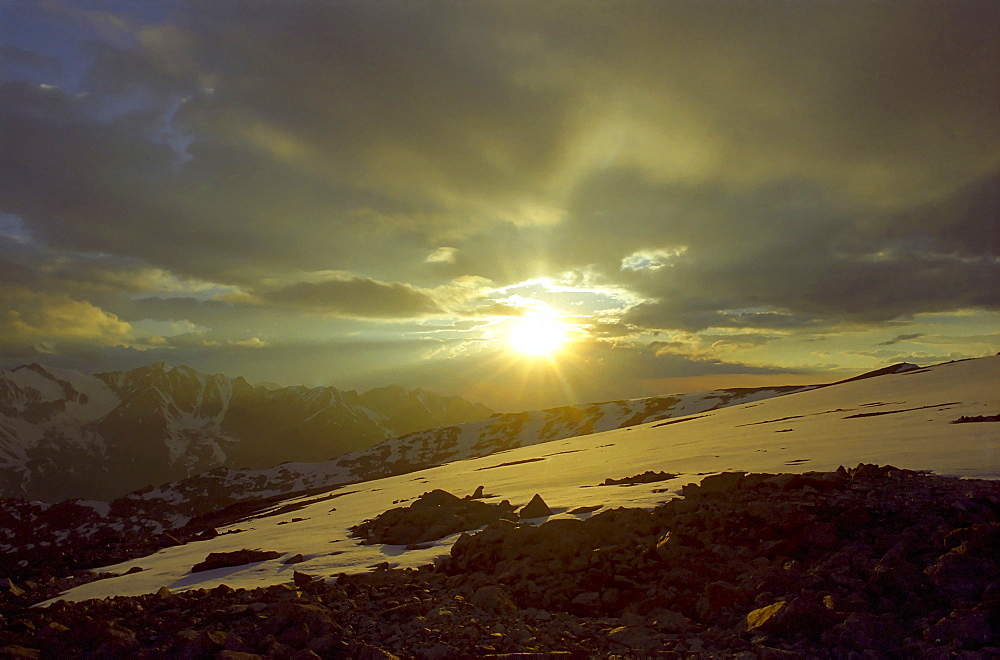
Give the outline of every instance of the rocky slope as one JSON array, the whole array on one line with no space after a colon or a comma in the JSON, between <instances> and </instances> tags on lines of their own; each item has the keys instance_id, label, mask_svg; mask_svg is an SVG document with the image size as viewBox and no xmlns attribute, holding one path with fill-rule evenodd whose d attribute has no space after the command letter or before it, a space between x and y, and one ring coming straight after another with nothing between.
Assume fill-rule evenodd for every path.
<instances>
[{"instance_id":1,"label":"rocky slope","mask_svg":"<svg viewBox=\"0 0 1000 660\"><path fill-rule=\"evenodd\" d=\"M294 571L294 557L289 559L289 583L249 590L220 587L173 594L165 587L156 594L26 608L46 591L44 585L7 585L0 636L0 652L12 657L134 657L138 658L501 657L505 654L652 657L815 658L874 657L996 657L1000 650L1000 483L940 477L885 466L863 465L828 473L780 474L721 473L685 487L683 496L651 510L625 508L600 511L584 519L558 519L534 526L505 510L485 529L462 537L442 562L415 570L382 570L325 581ZM437 522L449 529L467 510L454 499L435 494L428 503L408 507L422 517L439 505ZM407 524L406 514L395 512L383 532ZM258 556L246 551L224 559L251 562Z\"/></svg>"},{"instance_id":2,"label":"rocky slope","mask_svg":"<svg viewBox=\"0 0 1000 660\"><path fill-rule=\"evenodd\" d=\"M393 386L360 393L327 387L315 388L298 387L276 388L252 385L242 378L203 374L187 367L172 368L159 363L123 372L104 373L91 376L67 370L47 369L35 364L0 373L0 495L53 502L73 498L109 500L148 485L182 479L215 468L269 468L285 461L322 461L411 432L486 418L492 411L454 396L441 396L422 390L409 391Z\"/></svg>"}]
</instances>

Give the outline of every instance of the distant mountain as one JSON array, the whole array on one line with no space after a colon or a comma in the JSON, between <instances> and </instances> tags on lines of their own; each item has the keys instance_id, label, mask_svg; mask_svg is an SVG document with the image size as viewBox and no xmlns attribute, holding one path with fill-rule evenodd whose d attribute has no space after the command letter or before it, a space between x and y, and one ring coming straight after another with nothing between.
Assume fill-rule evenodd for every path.
<instances>
[{"instance_id":1,"label":"distant mountain","mask_svg":"<svg viewBox=\"0 0 1000 660\"><path fill-rule=\"evenodd\" d=\"M183 479L214 468L268 468L286 461L322 461L414 431L481 419L493 413L487 407L456 397L391 386L360 393L329 388L254 386L241 377L202 374L190 368L156 364L127 371L90 375L32 364L0 373L0 496L56 501L73 498L109 500L148 485Z\"/></svg>"}]
</instances>

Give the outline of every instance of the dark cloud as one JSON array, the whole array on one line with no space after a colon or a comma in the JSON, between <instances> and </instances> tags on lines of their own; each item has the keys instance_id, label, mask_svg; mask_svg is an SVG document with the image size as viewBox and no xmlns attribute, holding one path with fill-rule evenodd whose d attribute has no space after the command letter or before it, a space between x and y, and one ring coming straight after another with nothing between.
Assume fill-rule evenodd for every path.
<instances>
[{"instance_id":1,"label":"dark cloud","mask_svg":"<svg viewBox=\"0 0 1000 660\"><path fill-rule=\"evenodd\" d=\"M0 47L0 75L5 79L23 78L24 74L37 75L54 79L60 74L62 68L58 59L12 45L8 44Z\"/></svg>"},{"instance_id":2,"label":"dark cloud","mask_svg":"<svg viewBox=\"0 0 1000 660\"><path fill-rule=\"evenodd\" d=\"M597 264L605 277L643 295L649 300L633 308L624 320L642 327L699 330L711 327L783 328L814 328L819 323L877 323L922 312L998 307L1000 296L990 281L1000 278L1000 252L991 252L990 243L998 225L991 211L989 184L981 182L960 191L950 201L935 204L936 216L922 206L911 213L879 212L836 203L831 192L795 182L737 191L717 187L654 183L633 171L609 171L594 179L582 191L573 220L555 229L553 260L567 268L573 259ZM622 266L627 256L658 251L661 257L638 259L630 269ZM954 215L940 210L949 205L958 210Z\"/></svg>"},{"instance_id":3,"label":"dark cloud","mask_svg":"<svg viewBox=\"0 0 1000 660\"><path fill-rule=\"evenodd\" d=\"M878 346L891 346L903 342L907 342L924 336L924 333L913 333L909 334L901 334L891 339L875 344Z\"/></svg>"}]
</instances>

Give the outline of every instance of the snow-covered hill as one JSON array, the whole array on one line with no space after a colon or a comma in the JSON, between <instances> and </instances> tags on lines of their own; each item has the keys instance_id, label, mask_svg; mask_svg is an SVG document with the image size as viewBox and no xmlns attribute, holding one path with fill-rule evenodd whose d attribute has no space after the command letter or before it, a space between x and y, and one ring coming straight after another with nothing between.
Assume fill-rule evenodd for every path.
<instances>
[{"instance_id":1,"label":"snow-covered hill","mask_svg":"<svg viewBox=\"0 0 1000 660\"><path fill-rule=\"evenodd\" d=\"M238 588L288 582L293 569L288 560L295 557L294 569L319 577L362 571L381 565L419 566L446 554L459 535L453 534L416 549L390 545L364 545L348 534L351 527L388 509L411 501L426 491L439 488L463 496L484 485L487 503L506 499L519 508L539 493L557 518L581 518L598 509L619 506L650 507L676 496L684 484L721 471L801 472L869 462L962 477L1000 478L1000 387L1000 357L989 357L882 375L642 425L510 449L414 472L340 487L327 493L273 501L265 507L249 507L218 518L218 528L196 540L104 569L121 576L76 587L62 597L72 600L154 592L165 585L172 593L223 584ZM275 551L275 558L234 567L191 572L208 554L246 548ZM665 473L646 483L607 483L650 471ZM114 511L92 505L95 516L114 516ZM290 474L303 467L285 465Z\"/></svg>"},{"instance_id":2,"label":"snow-covered hill","mask_svg":"<svg viewBox=\"0 0 1000 660\"><path fill-rule=\"evenodd\" d=\"M415 431L485 418L491 410L456 397L392 386L359 393L329 388L251 386L244 378L202 374L187 367L172 367L159 363L127 371L91 375L33 364L0 373L0 497L23 497L52 502L77 497L108 500L150 484L180 479L221 466L263 468L290 460L319 461L368 447L389 438Z\"/></svg>"}]
</instances>

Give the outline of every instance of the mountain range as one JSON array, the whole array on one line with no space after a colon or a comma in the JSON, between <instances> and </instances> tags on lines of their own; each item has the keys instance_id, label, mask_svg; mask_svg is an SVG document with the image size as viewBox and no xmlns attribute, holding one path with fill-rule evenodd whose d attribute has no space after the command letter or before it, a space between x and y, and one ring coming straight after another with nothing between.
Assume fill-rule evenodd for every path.
<instances>
[{"instance_id":1,"label":"mountain range","mask_svg":"<svg viewBox=\"0 0 1000 660\"><path fill-rule=\"evenodd\" d=\"M158 363L130 370L92 375L31 364L0 373L0 495L53 502L74 498L110 500L147 485L182 479L219 467L268 468L286 461L321 461L364 448L407 433L485 418L493 411L455 396L389 386L360 393L328 387L278 387L252 384L241 377L202 374L188 367Z\"/></svg>"},{"instance_id":2,"label":"mountain range","mask_svg":"<svg viewBox=\"0 0 1000 660\"><path fill-rule=\"evenodd\" d=\"M394 385L359 393L328 387L278 387L271 384L252 384L241 377L202 374L189 367L158 363L130 370L92 375L31 364L0 373L0 497L57 502L74 498L109 501L139 489L202 475L210 481L215 470L236 471L257 483L263 471L287 462L311 465L280 470L281 479L269 479L269 495L351 481L366 480L526 445L630 426L809 389L815 386L740 388L612 401L513 413L494 413L483 405L418 389L409 391ZM312 464L338 458L317 476Z\"/></svg>"}]
</instances>

